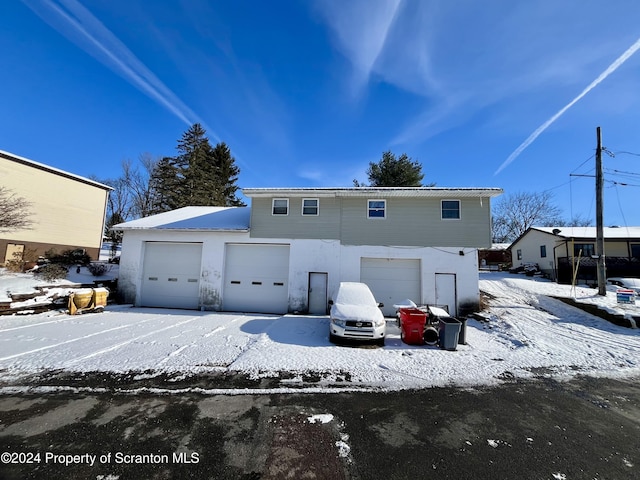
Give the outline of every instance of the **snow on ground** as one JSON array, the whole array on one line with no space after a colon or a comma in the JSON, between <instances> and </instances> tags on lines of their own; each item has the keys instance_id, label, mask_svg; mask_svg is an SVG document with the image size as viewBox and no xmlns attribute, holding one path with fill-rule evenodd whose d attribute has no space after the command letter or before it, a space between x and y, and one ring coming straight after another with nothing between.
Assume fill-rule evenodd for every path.
<instances>
[{"instance_id":1,"label":"snow on ground","mask_svg":"<svg viewBox=\"0 0 640 480\"><path fill-rule=\"evenodd\" d=\"M162 374L177 376L216 372L243 373L253 378L276 377L285 371L292 391L299 392L305 375L316 374L322 379L315 387L343 385L345 389L364 388L393 390L451 385L456 386L490 385L517 378L529 378L542 375L565 379L580 374L614 377L640 375L640 330L617 326L547 296L574 296L578 301L598 304L640 316L640 306L617 306L613 287L606 297L599 297L594 289L579 287L575 289L543 280L497 272L487 272L480 275L480 288L493 296L488 306L489 322L468 320L466 333L467 345L459 345L456 351L445 351L433 346L412 346L402 343L396 321L388 318L388 336L384 348L355 348L333 345L328 341L329 319L323 316L271 315L206 312L109 306L105 312L71 316L58 310L36 315L0 316L0 384L18 384L28 376L49 371L139 373L140 378Z\"/></svg>"}]
</instances>

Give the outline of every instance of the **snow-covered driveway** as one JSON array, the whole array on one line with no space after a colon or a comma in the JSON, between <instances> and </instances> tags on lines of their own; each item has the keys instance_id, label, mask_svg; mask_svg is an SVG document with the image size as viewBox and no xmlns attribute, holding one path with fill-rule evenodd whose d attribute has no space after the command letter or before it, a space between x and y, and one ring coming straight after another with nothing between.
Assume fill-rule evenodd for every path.
<instances>
[{"instance_id":1,"label":"snow-covered driveway","mask_svg":"<svg viewBox=\"0 0 640 480\"><path fill-rule=\"evenodd\" d=\"M280 316L136 308L114 306L101 313L72 316L58 312L35 315L0 317L0 384L19 384L26 376L54 371L136 373L144 379L161 373L177 378L211 372L244 373L253 378L285 376L291 388L302 386L302 378L310 374L323 379L315 385L342 385L347 388L405 389L444 385L484 385L512 379L541 375L568 376L579 374L614 376L640 376L640 330L620 327L551 298L546 295L575 296L578 300L617 308L613 291L606 298L598 297L593 289L579 288L573 293L568 287L520 276L496 273L481 274L481 289L495 297L489 302L489 322L469 320L467 324L467 345L459 345L456 352L402 344L395 320L388 319L388 336L385 348L351 348L332 345L328 340L328 319L324 317L286 315ZM638 306L626 307L634 314L640 313Z\"/></svg>"}]
</instances>

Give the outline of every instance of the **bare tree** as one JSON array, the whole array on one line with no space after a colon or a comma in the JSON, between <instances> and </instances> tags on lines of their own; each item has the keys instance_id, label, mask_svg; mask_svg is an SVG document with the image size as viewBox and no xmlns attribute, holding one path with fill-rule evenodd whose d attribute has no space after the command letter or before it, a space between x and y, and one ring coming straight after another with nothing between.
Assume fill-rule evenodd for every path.
<instances>
[{"instance_id":1,"label":"bare tree","mask_svg":"<svg viewBox=\"0 0 640 480\"><path fill-rule=\"evenodd\" d=\"M507 242L512 242L532 226L554 226L562 222L561 215L561 209L552 204L553 195L549 192L532 193L522 192L508 195L502 198L494 205L492 232L494 242L500 243Z\"/></svg>"},{"instance_id":2,"label":"bare tree","mask_svg":"<svg viewBox=\"0 0 640 480\"><path fill-rule=\"evenodd\" d=\"M123 174L122 178L127 186L130 197L130 208L129 213L132 217L137 218L149 216L153 211L153 191L151 187L150 180L152 174L159 160L154 158L150 153L142 153L139 158L139 163L143 166L141 170L138 165L132 165L131 161L127 160L122 162Z\"/></svg>"},{"instance_id":3,"label":"bare tree","mask_svg":"<svg viewBox=\"0 0 640 480\"><path fill-rule=\"evenodd\" d=\"M567 227L584 227L593 226L594 222L592 220L585 218L580 215L575 215L571 220L567 221L562 220L558 222L552 226Z\"/></svg>"},{"instance_id":4,"label":"bare tree","mask_svg":"<svg viewBox=\"0 0 640 480\"><path fill-rule=\"evenodd\" d=\"M32 228L33 222L31 218L32 213L30 209L31 205L25 198L18 196L10 189L0 186L0 233L4 233L12 231L29 229Z\"/></svg>"}]
</instances>

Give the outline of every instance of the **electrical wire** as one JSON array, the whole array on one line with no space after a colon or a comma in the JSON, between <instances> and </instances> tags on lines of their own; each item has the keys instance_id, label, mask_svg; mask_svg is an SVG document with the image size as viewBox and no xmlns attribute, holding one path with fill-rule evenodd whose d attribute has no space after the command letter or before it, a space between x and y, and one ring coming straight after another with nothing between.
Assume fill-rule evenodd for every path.
<instances>
[{"instance_id":1,"label":"electrical wire","mask_svg":"<svg viewBox=\"0 0 640 480\"><path fill-rule=\"evenodd\" d=\"M617 201L624 224L625 228L628 228L628 224L626 220L622 206L620 199L619 192L617 186L618 185L614 185L616 191L616 195Z\"/></svg>"},{"instance_id":2,"label":"electrical wire","mask_svg":"<svg viewBox=\"0 0 640 480\"><path fill-rule=\"evenodd\" d=\"M636 156L640 156L640 154L638 153L631 152L627 151L616 151L615 154L624 154Z\"/></svg>"}]
</instances>

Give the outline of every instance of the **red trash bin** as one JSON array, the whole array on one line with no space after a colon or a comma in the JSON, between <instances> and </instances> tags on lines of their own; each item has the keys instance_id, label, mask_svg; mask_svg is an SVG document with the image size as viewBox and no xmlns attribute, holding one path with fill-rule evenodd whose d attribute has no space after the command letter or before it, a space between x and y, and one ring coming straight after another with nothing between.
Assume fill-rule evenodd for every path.
<instances>
[{"instance_id":1,"label":"red trash bin","mask_svg":"<svg viewBox=\"0 0 640 480\"><path fill-rule=\"evenodd\" d=\"M426 313L416 308L401 308L399 311L400 315L401 331L401 338L404 343L411 345L424 345L424 339L423 335L426 322Z\"/></svg>"}]
</instances>

